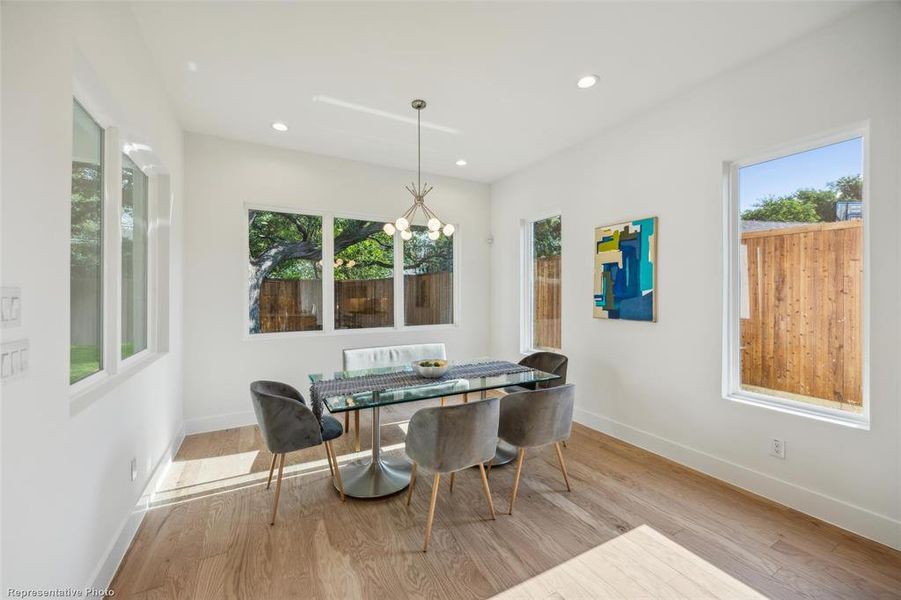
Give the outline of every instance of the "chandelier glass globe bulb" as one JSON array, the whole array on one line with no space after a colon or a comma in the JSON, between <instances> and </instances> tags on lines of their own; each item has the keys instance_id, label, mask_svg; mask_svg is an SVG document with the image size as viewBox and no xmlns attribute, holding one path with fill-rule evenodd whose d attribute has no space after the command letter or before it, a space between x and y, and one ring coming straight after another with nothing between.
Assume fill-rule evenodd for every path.
<instances>
[{"instance_id":1,"label":"chandelier glass globe bulb","mask_svg":"<svg viewBox=\"0 0 901 600\"><path fill-rule=\"evenodd\" d=\"M407 219L403 217L401 217L396 220L395 225L396 229L402 232L407 230L409 226L409 223Z\"/></svg>"},{"instance_id":2,"label":"chandelier glass globe bulb","mask_svg":"<svg viewBox=\"0 0 901 600\"><path fill-rule=\"evenodd\" d=\"M433 241L438 239L440 235L440 232L436 230L437 231L429 231L428 234L428 238Z\"/></svg>"},{"instance_id":3,"label":"chandelier glass globe bulb","mask_svg":"<svg viewBox=\"0 0 901 600\"><path fill-rule=\"evenodd\" d=\"M436 218L433 217L428 220L427 224L429 231L434 232L438 232L441 227L441 222Z\"/></svg>"},{"instance_id":4,"label":"chandelier glass globe bulb","mask_svg":"<svg viewBox=\"0 0 901 600\"><path fill-rule=\"evenodd\" d=\"M403 240L410 240L412 237L412 233L408 230L406 229L401 232L401 236Z\"/></svg>"},{"instance_id":5,"label":"chandelier glass globe bulb","mask_svg":"<svg viewBox=\"0 0 901 600\"><path fill-rule=\"evenodd\" d=\"M384 233L390 236L394 235L396 230L395 225L391 223L385 223L383 227L383 229Z\"/></svg>"},{"instance_id":6,"label":"chandelier glass globe bulb","mask_svg":"<svg viewBox=\"0 0 901 600\"><path fill-rule=\"evenodd\" d=\"M443 231L444 235L448 237L451 237L455 231L455 229L453 225L449 223L444 226Z\"/></svg>"}]
</instances>

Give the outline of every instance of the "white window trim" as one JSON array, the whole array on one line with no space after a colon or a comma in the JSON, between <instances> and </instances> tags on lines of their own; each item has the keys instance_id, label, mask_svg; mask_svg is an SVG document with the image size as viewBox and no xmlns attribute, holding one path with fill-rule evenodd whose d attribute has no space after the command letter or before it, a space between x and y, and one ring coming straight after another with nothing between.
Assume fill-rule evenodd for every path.
<instances>
[{"instance_id":1,"label":"white window trim","mask_svg":"<svg viewBox=\"0 0 901 600\"><path fill-rule=\"evenodd\" d=\"M534 324L532 316L534 312L533 283L533 264L534 248L532 230L532 225L536 222L555 217L561 217L561 267L564 227L562 210L556 209L537 213L521 220L520 225L520 254L522 258L520 268L520 353L526 355L544 351L551 351L558 352L562 350L563 342L562 311L561 312L561 348L534 347L532 343L534 336ZM564 290L561 285L561 309L562 307Z\"/></svg>"},{"instance_id":2,"label":"white window trim","mask_svg":"<svg viewBox=\"0 0 901 600\"><path fill-rule=\"evenodd\" d=\"M722 394L724 399L744 404L767 408L775 411L865 430L870 430L870 379L869 356L870 322L870 278L869 175L869 123L865 122L787 144L752 157L724 163L724 247L723 278L724 284ZM743 167L848 140L857 137L862 138L862 164L864 217L863 222L863 286L861 302L861 351L863 412L859 414L741 389L740 358L740 326L741 292L740 245L741 241L740 224L739 170Z\"/></svg>"},{"instance_id":3,"label":"white window trim","mask_svg":"<svg viewBox=\"0 0 901 600\"><path fill-rule=\"evenodd\" d=\"M159 200L155 195L162 192L157 179L166 171L162 166L148 164L135 157L130 157L148 178L148 215L147 316L147 348L125 359L121 355L121 267L122 155L125 149L126 136L112 121L104 102L97 102L98 95L76 80L74 100L80 104L103 130L103 156L104 160L102 210L103 253L102 260L102 315L103 365L100 371L69 385L70 416L74 416L92 403L166 354L165 350L158 347L158 321L156 317L160 300L157 293L158 282L154 274L159 247L155 227L158 211ZM69 378L69 366L67 361L66 376L67 383Z\"/></svg>"},{"instance_id":4,"label":"white window trim","mask_svg":"<svg viewBox=\"0 0 901 600\"><path fill-rule=\"evenodd\" d=\"M339 218L386 222L393 220L386 216L351 212L332 212L288 206L245 202L242 207L244 228L242 290L241 339L245 341L331 336L364 335L393 332L436 331L456 329L461 326L461 263L462 250L460 225L454 223L453 265L454 311L452 323L429 325L404 325L403 241L397 233L394 237L394 325L374 328L335 329L334 307L334 219ZM247 276L247 266L250 260L249 237L249 214L250 210L279 212L321 217L323 232L322 254L323 258L322 285L323 310L322 330L250 333L249 314L250 309Z\"/></svg>"}]
</instances>

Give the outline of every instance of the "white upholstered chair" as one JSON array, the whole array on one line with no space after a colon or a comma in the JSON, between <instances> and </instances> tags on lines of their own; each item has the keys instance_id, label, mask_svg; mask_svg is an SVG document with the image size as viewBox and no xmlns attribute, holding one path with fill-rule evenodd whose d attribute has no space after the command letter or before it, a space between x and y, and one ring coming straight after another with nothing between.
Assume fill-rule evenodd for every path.
<instances>
[{"instance_id":1,"label":"white upholstered chair","mask_svg":"<svg viewBox=\"0 0 901 600\"><path fill-rule=\"evenodd\" d=\"M417 360L434 359L446 359L446 348L444 343L427 343L425 344L417 344L349 349L343 350L343 371L352 371L376 368L407 365ZM358 411L353 411L354 419L354 451L360 451L360 437L359 428L360 416ZM345 412L345 431L349 431L349 420L350 412Z\"/></svg>"}]
</instances>

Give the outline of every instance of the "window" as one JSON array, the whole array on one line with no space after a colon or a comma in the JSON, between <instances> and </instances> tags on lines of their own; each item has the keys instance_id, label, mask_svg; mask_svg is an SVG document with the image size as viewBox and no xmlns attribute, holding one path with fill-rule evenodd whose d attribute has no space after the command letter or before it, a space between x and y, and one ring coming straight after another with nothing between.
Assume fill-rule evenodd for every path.
<instances>
[{"instance_id":1,"label":"window","mask_svg":"<svg viewBox=\"0 0 901 600\"><path fill-rule=\"evenodd\" d=\"M122 337L121 357L127 358L147 348L148 316L148 178L128 156L122 155L122 209L121 213L122 261L121 299L122 307L121 333Z\"/></svg>"},{"instance_id":2,"label":"window","mask_svg":"<svg viewBox=\"0 0 901 600\"><path fill-rule=\"evenodd\" d=\"M454 323L454 290L453 281L454 271L453 254L454 238L442 235L435 240L429 238L427 226L411 226L412 238L403 242L404 277L404 321L407 326L446 324Z\"/></svg>"},{"instance_id":3,"label":"window","mask_svg":"<svg viewBox=\"0 0 901 600\"><path fill-rule=\"evenodd\" d=\"M453 239L442 236L436 241L431 240L425 227L413 224L411 240L403 241L399 233L391 236L382 231L386 220L359 219L345 216L313 215L248 207L249 260L247 330L250 335L314 331L332 332L386 328L401 329L407 327L456 323L454 296L459 292L458 274L454 268L456 250Z\"/></svg>"},{"instance_id":4,"label":"window","mask_svg":"<svg viewBox=\"0 0 901 600\"><path fill-rule=\"evenodd\" d=\"M524 234L525 259L523 280L525 285L523 296L525 300L523 347L525 351L545 349L556 350L561 349L561 256L562 228L560 215L526 223Z\"/></svg>"},{"instance_id":5,"label":"window","mask_svg":"<svg viewBox=\"0 0 901 600\"><path fill-rule=\"evenodd\" d=\"M73 153L71 179L70 301L70 383L75 383L103 369L103 287L103 203L103 163L104 131L80 105L75 101L73 120Z\"/></svg>"},{"instance_id":6,"label":"window","mask_svg":"<svg viewBox=\"0 0 901 600\"><path fill-rule=\"evenodd\" d=\"M264 210L249 210L249 279L250 333L322 330L323 291L322 286L322 217Z\"/></svg>"},{"instance_id":7,"label":"window","mask_svg":"<svg viewBox=\"0 0 901 600\"><path fill-rule=\"evenodd\" d=\"M864 235L864 137L860 134L833 138L819 144L764 160L733 164L730 170L730 264L727 351L730 361L726 378L726 396L847 422L865 422L863 351Z\"/></svg>"},{"instance_id":8,"label":"window","mask_svg":"<svg viewBox=\"0 0 901 600\"><path fill-rule=\"evenodd\" d=\"M394 323L394 239L382 231L384 221L367 221L344 218L334 218L334 273L335 329L349 329L391 327Z\"/></svg>"}]
</instances>

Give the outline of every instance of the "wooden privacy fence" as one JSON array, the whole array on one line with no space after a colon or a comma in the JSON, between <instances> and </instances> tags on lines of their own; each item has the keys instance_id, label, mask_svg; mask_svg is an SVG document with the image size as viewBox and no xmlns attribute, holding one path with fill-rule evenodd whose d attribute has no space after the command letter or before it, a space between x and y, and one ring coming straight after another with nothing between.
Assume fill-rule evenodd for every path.
<instances>
[{"instance_id":1,"label":"wooden privacy fence","mask_svg":"<svg viewBox=\"0 0 901 600\"><path fill-rule=\"evenodd\" d=\"M322 280L282 280L268 279L263 282L259 299L261 332L267 332L312 330L321 328L322 302ZM358 328L392 326L394 319L393 311L394 283L393 278L363 280L335 280L335 315L337 328ZM438 272L404 276L405 324L410 325L453 323L453 272Z\"/></svg>"},{"instance_id":2,"label":"wooden privacy fence","mask_svg":"<svg viewBox=\"0 0 901 600\"><path fill-rule=\"evenodd\" d=\"M741 378L743 384L860 406L862 402L861 373L862 220L815 224L774 230L746 232L742 234Z\"/></svg>"},{"instance_id":3,"label":"wooden privacy fence","mask_svg":"<svg viewBox=\"0 0 901 600\"><path fill-rule=\"evenodd\" d=\"M561 264L560 255L534 259L533 285L534 289L533 304L534 317L533 336L533 346L539 348L561 349Z\"/></svg>"}]
</instances>

